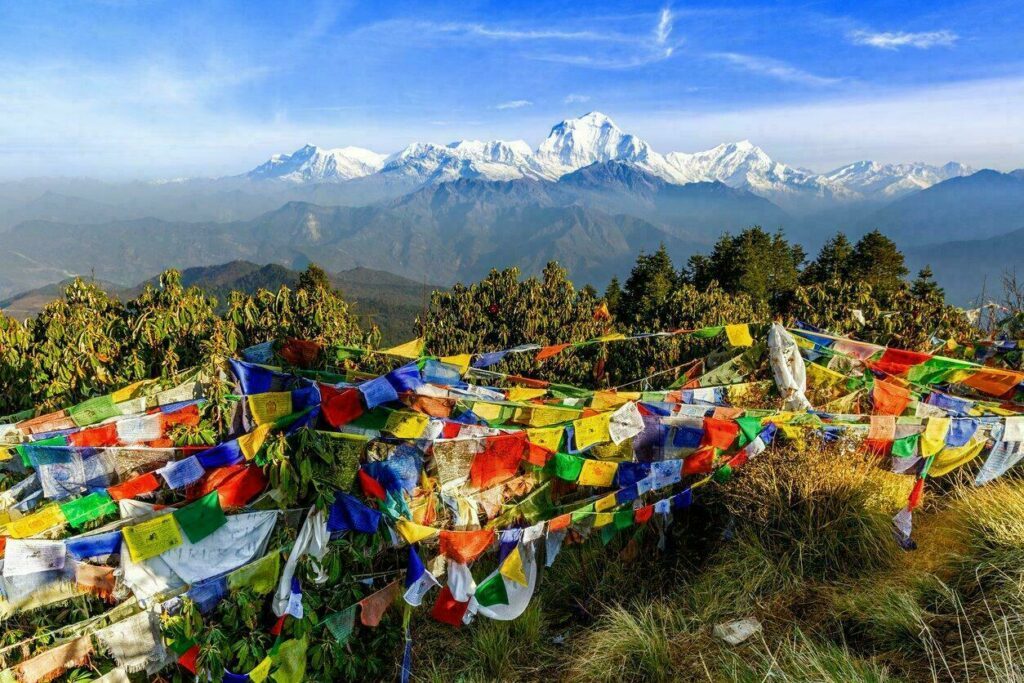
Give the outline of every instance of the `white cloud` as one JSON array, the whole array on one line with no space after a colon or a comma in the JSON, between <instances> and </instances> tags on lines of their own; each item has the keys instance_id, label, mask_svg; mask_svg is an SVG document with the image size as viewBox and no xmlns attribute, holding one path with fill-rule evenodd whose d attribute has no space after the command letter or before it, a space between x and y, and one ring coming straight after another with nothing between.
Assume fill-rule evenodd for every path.
<instances>
[{"instance_id":1,"label":"white cloud","mask_svg":"<svg viewBox=\"0 0 1024 683\"><path fill-rule=\"evenodd\" d=\"M766 76L782 81L817 87L835 85L843 80L839 78L825 77L816 75L775 59L730 52L720 52L718 53L710 53L706 56L720 60L748 71Z\"/></svg>"},{"instance_id":2,"label":"white cloud","mask_svg":"<svg viewBox=\"0 0 1024 683\"><path fill-rule=\"evenodd\" d=\"M1024 77L968 81L924 88L862 94L856 97L836 96L814 102L713 111L678 110L657 112L633 112L625 129L649 141L658 152L703 150L725 141L749 138L774 158L794 166L808 167L823 172L855 160L870 159L884 163L918 161L940 165L953 159L980 168L1014 169L1024 166L1024 129L1020 125L1020 111L1024 110Z\"/></svg>"},{"instance_id":3,"label":"white cloud","mask_svg":"<svg viewBox=\"0 0 1024 683\"><path fill-rule=\"evenodd\" d=\"M658 24L655 29L655 42L660 45L665 44L671 34L673 27L673 15L670 9L666 7L660 12Z\"/></svg>"},{"instance_id":4,"label":"white cloud","mask_svg":"<svg viewBox=\"0 0 1024 683\"><path fill-rule=\"evenodd\" d=\"M925 32L875 32L863 30L850 32L849 37L854 44L870 46L881 49L896 50L902 47L911 47L919 49L926 49L938 46L950 47L960 38L955 32L944 30Z\"/></svg>"},{"instance_id":5,"label":"white cloud","mask_svg":"<svg viewBox=\"0 0 1024 683\"><path fill-rule=\"evenodd\" d=\"M591 97L588 95L572 93L565 97L563 101L565 104L584 103L590 101Z\"/></svg>"},{"instance_id":6,"label":"white cloud","mask_svg":"<svg viewBox=\"0 0 1024 683\"><path fill-rule=\"evenodd\" d=\"M501 103L495 106L495 109L502 110L518 109L530 106L533 104L530 100L521 99L519 100L514 100Z\"/></svg>"}]
</instances>

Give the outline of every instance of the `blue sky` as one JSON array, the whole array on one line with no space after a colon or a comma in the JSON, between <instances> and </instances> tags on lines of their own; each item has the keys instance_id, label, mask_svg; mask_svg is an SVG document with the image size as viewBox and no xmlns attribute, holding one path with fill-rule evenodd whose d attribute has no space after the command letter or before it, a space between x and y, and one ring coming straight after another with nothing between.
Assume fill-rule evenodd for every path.
<instances>
[{"instance_id":1,"label":"blue sky","mask_svg":"<svg viewBox=\"0 0 1024 683\"><path fill-rule=\"evenodd\" d=\"M804 3L420 2L312 3L269 1L193 3L179 1L71 0L64 2L11 2L0 6L0 176L81 175L109 178L151 178L235 173L308 142L326 147L356 145L390 153L415 140L445 142L460 138L523 139L535 146L557 120L598 109L663 152L701 150L722 142L748 138L780 161L821 171L855 160L943 162L952 159L1002 169L1024 167L1024 4L1017 1Z\"/></svg>"}]
</instances>

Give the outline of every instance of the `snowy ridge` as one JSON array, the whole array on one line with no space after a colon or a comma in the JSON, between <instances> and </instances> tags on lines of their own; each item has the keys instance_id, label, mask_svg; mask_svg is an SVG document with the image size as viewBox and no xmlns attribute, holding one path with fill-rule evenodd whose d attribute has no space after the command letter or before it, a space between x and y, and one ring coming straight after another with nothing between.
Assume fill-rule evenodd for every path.
<instances>
[{"instance_id":1,"label":"snowy ridge","mask_svg":"<svg viewBox=\"0 0 1024 683\"><path fill-rule=\"evenodd\" d=\"M276 155L246 175L253 180L274 179L298 183L317 182L342 182L376 174L422 184L442 183L462 178L505 180L528 178L552 180L595 163L619 160L675 184L716 181L777 201L890 199L931 186L946 179L974 172L967 166L953 162L940 167L917 163L891 165L862 160L821 175L772 160L763 150L746 140L717 146L707 151L658 153L644 140L622 131L609 117L596 111L577 118L564 120L553 127L545 140L534 150L524 141L459 141L448 144L415 143L389 156L356 147L324 149L308 145L289 155Z\"/></svg>"}]
</instances>

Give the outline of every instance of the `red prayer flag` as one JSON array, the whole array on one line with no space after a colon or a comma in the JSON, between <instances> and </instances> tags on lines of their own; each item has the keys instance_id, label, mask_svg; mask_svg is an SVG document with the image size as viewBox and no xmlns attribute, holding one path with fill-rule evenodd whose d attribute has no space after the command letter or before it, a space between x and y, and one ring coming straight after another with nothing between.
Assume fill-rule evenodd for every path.
<instances>
[{"instance_id":1,"label":"red prayer flag","mask_svg":"<svg viewBox=\"0 0 1024 683\"><path fill-rule=\"evenodd\" d=\"M358 418L363 412L363 407L360 398L360 391L355 388L347 388L340 390L330 385L324 384L319 384L321 396L321 412L326 422L336 428L344 425Z\"/></svg>"},{"instance_id":2,"label":"red prayer flag","mask_svg":"<svg viewBox=\"0 0 1024 683\"><path fill-rule=\"evenodd\" d=\"M122 483L108 488L107 492L113 500L127 499L155 491L160 488L160 482L155 474L151 472L146 474L140 475Z\"/></svg>"},{"instance_id":3,"label":"red prayer flag","mask_svg":"<svg viewBox=\"0 0 1024 683\"><path fill-rule=\"evenodd\" d=\"M711 472L714 458L714 449L711 447L704 447L689 455L684 461L682 472L682 476L689 476L697 474L706 474Z\"/></svg>"},{"instance_id":4,"label":"red prayer flag","mask_svg":"<svg viewBox=\"0 0 1024 683\"><path fill-rule=\"evenodd\" d=\"M386 492L379 482L378 482L361 468L358 472L360 484L365 495L369 497L374 497L382 500L386 499Z\"/></svg>"},{"instance_id":5,"label":"red prayer flag","mask_svg":"<svg viewBox=\"0 0 1024 683\"><path fill-rule=\"evenodd\" d=\"M520 463L526 451L527 443L525 431L515 434L501 435L485 438L483 450L475 455L471 464L470 473L470 479L474 487L481 489L488 488L494 484L512 477L518 472Z\"/></svg>"},{"instance_id":6,"label":"red prayer flag","mask_svg":"<svg viewBox=\"0 0 1024 683\"><path fill-rule=\"evenodd\" d=\"M648 522L654 514L654 504L644 506L635 510L634 519L637 524L643 524Z\"/></svg>"},{"instance_id":7,"label":"red prayer flag","mask_svg":"<svg viewBox=\"0 0 1024 683\"><path fill-rule=\"evenodd\" d=\"M198 645L193 645L179 657L178 662L180 665L194 675L197 671L196 664L197 659L200 649Z\"/></svg>"},{"instance_id":8,"label":"red prayer flag","mask_svg":"<svg viewBox=\"0 0 1024 683\"><path fill-rule=\"evenodd\" d=\"M887 348L877 362L907 367L919 364L931 359L933 355L926 353L906 350Z\"/></svg>"},{"instance_id":9,"label":"red prayer flag","mask_svg":"<svg viewBox=\"0 0 1024 683\"><path fill-rule=\"evenodd\" d=\"M445 585L441 590L439 595L431 611L431 616L437 621L451 625L457 628L462 626L463 622L463 618L468 608L469 602L460 602L455 599L449 587Z\"/></svg>"},{"instance_id":10,"label":"red prayer flag","mask_svg":"<svg viewBox=\"0 0 1024 683\"><path fill-rule=\"evenodd\" d=\"M736 421L720 419L712 417L705 417L703 423L704 433L701 446L711 446L723 450L727 450L736 439L739 432L739 425Z\"/></svg>"},{"instance_id":11,"label":"red prayer flag","mask_svg":"<svg viewBox=\"0 0 1024 683\"><path fill-rule=\"evenodd\" d=\"M81 447L108 447L118 445L119 441L116 423L111 423L99 426L87 428L67 435L67 441L69 446Z\"/></svg>"},{"instance_id":12,"label":"red prayer flag","mask_svg":"<svg viewBox=\"0 0 1024 683\"><path fill-rule=\"evenodd\" d=\"M548 460L553 454L553 452L537 444L530 442L527 445L526 460L532 465L542 467L546 464Z\"/></svg>"},{"instance_id":13,"label":"red prayer flag","mask_svg":"<svg viewBox=\"0 0 1024 683\"><path fill-rule=\"evenodd\" d=\"M297 367L306 368L312 367L318 360L322 350L320 344L312 341L289 338L284 346L278 350L278 355L288 363Z\"/></svg>"},{"instance_id":14,"label":"red prayer flag","mask_svg":"<svg viewBox=\"0 0 1024 683\"><path fill-rule=\"evenodd\" d=\"M924 479L918 478L915 483L908 500L908 509L913 510L919 506L923 497L923 493Z\"/></svg>"}]
</instances>

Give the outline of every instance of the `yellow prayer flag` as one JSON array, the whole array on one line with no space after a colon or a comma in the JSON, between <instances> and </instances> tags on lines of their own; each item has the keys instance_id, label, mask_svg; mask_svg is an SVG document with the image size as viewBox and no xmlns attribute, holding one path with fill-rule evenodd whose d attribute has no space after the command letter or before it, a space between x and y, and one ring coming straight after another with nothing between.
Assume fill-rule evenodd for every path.
<instances>
[{"instance_id":1,"label":"yellow prayer flag","mask_svg":"<svg viewBox=\"0 0 1024 683\"><path fill-rule=\"evenodd\" d=\"M590 406L593 410L600 411L612 410L621 406L630 401L640 400L643 395L638 392L596 391L591 399Z\"/></svg>"},{"instance_id":2,"label":"yellow prayer flag","mask_svg":"<svg viewBox=\"0 0 1024 683\"><path fill-rule=\"evenodd\" d=\"M439 530L429 526L418 524L404 518L399 518L396 523L397 532L410 544L419 542L432 537L438 534Z\"/></svg>"},{"instance_id":3,"label":"yellow prayer flag","mask_svg":"<svg viewBox=\"0 0 1024 683\"><path fill-rule=\"evenodd\" d=\"M6 525L5 534L16 539L27 538L62 525L67 521L59 506L55 504L51 504L35 512L10 522Z\"/></svg>"},{"instance_id":4,"label":"yellow prayer flag","mask_svg":"<svg viewBox=\"0 0 1024 683\"><path fill-rule=\"evenodd\" d=\"M383 431L390 432L394 437L405 439L416 439L422 436L429 423L429 417L421 413L416 412L396 411L389 415Z\"/></svg>"},{"instance_id":5,"label":"yellow prayer flag","mask_svg":"<svg viewBox=\"0 0 1024 683\"><path fill-rule=\"evenodd\" d=\"M945 440L951 421L949 417L928 417L925 422L925 428L921 435L919 443L921 455L927 457L938 453L945 447Z\"/></svg>"},{"instance_id":6,"label":"yellow prayer flag","mask_svg":"<svg viewBox=\"0 0 1024 683\"><path fill-rule=\"evenodd\" d=\"M497 404L478 401L472 403L472 412L479 417L488 421L495 420L500 417L502 410L502 406Z\"/></svg>"},{"instance_id":7,"label":"yellow prayer flag","mask_svg":"<svg viewBox=\"0 0 1024 683\"><path fill-rule=\"evenodd\" d=\"M610 412L579 419L573 421L575 444L577 450L582 450L594 444L610 440L609 430Z\"/></svg>"},{"instance_id":8,"label":"yellow prayer flag","mask_svg":"<svg viewBox=\"0 0 1024 683\"><path fill-rule=\"evenodd\" d=\"M519 546L517 545L509 554L501 565L500 572L501 576L524 586L528 586L528 579L523 565Z\"/></svg>"},{"instance_id":9,"label":"yellow prayer flag","mask_svg":"<svg viewBox=\"0 0 1024 683\"><path fill-rule=\"evenodd\" d=\"M272 664L272 660L268 655L254 668L248 673L249 680L253 683L262 683L269 675Z\"/></svg>"},{"instance_id":10,"label":"yellow prayer flag","mask_svg":"<svg viewBox=\"0 0 1024 683\"><path fill-rule=\"evenodd\" d=\"M246 460L250 460L259 452L266 440L272 428L272 424L264 424L257 427L251 432L242 436L237 439L239 447Z\"/></svg>"},{"instance_id":11,"label":"yellow prayer flag","mask_svg":"<svg viewBox=\"0 0 1024 683\"><path fill-rule=\"evenodd\" d=\"M581 485L592 486L607 487L612 485L617 471L618 466L616 462L601 461L589 459L584 461L577 483Z\"/></svg>"},{"instance_id":12,"label":"yellow prayer flag","mask_svg":"<svg viewBox=\"0 0 1024 683\"><path fill-rule=\"evenodd\" d=\"M732 346L741 347L748 347L753 345L753 341L747 324L725 325L725 331L729 342Z\"/></svg>"},{"instance_id":13,"label":"yellow prayer flag","mask_svg":"<svg viewBox=\"0 0 1024 683\"><path fill-rule=\"evenodd\" d=\"M425 341L421 338L417 338L406 343L383 350L382 353L394 356L411 359L416 359L421 358Z\"/></svg>"},{"instance_id":14,"label":"yellow prayer flag","mask_svg":"<svg viewBox=\"0 0 1024 683\"><path fill-rule=\"evenodd\" d=\"M594 509L598 512L602 512L613 508L618 504L614 492L601 498L594 502Z\"/></svg>"},{"instance_id":15,"label":"yellow prayer flag","mask_svg":"<svg viewBox=\"0 0 1024 683\"><path fill-rule=\"evenodd\" d=\"M614 520L614 513L596 513L594 516L594 528L599 528L611 524Z\"/></svg>"},{"instance_id":16,"label":"yellow prayer flag","mask_svg":"<svg viewBox=\"0 0 1024 683\"><path fill-rule=\"evenodd\" d=\"M292 413L292 407L291 392L268 392L259 394L252 394L247 397L249 406L253 421L259 425L271 423Z\"/></svg>"},{"instance_id":17,"label":"yellow prayer flag","mask_svg":"<svg viewBox=\"0 0 1024 683\"><path fill-rule=\"evenodd\" d=\"M137 393L146 386L154 383L154 380L141 380L115 391L111 394L112 400L115 404L124 402L137 397Z\"/></svg>"},{"instance_id":18,"label":"yellow prayer flag","mask_svg":"<svg viewBox=\"0 0 1024 683\"><path fill-rule=\"evenodd\" d=\"M597 338L597 341L602 342L609 342L623 340L627 337L622 333L610 333Z\"/></svg>"},{"instance_id":19,"label":"yellow prayer flag","mask_svg":"<svg viewBox=\"0 0 1024 683\"><path fill-rule=\"evenodd\" d=\"M973 440L961 447L947 448L939 453L935 458L929 471L929 476L934 477L944 475L976 458L982 451L987 440L982 438Z\"/></svg>"},{"instance_id":20,"label":"yellow prayer flag","mask_svg":"<svg viewBox=\"0 0 1024 683\"><path fill-rule=\"evenodd\" d=\"M526 424L531 427L544 427L569 421L579 416L580 411L556 406L537 406L532 408Z\"/></svg>"},{"instance_id":21,"label":"yellow prayer flag","mask_svg":"<svg viewBox=\"0 0 1024 683\"><path fill-rule=\"evenodd\" d=\"M172 514L166 514L141 523L136 525L124 527L122 531L122 535L134 562L140 562L157 556L170 549L182 544L182 535Z\"/></svg>"},{"instance_id":22,"label":"yellow prayer flag","mask_svg":"<svg viewBox=\"0 0 1024 683\"><path fill-rule=\"evenodd\" d=\"M460 374L466 374L472 359L472 354L466 353L442 357L440 358L441 362L458 367Z\"/></svg>"},{"instance_id":23,"label":"yellow prayer flag","mask_svg":"<svg viewBox=\"0 0 1024 683\"><path fill-rule=\"evenodd\" d=\"M0 446L0 462L9 460L13 458L12 450L11 447Z\"/></svg>"},{"instance_id":24,"label":"yellow prayer flag","mask_svg":"<svg viewBox=\"0 0 1024 683\"><path fill-rule=\"evenodd\" d=\"M521 402L526 401L546 395L546 389L540 388L517 387L513 387L508 390L507 397L508 401L513 402Z\"/></svg>"},{"instance_id":25,"label":"yellow prayer flag","mask_svg":"<svg viewBox=\"0 0 1024 683\"><path fill-rule=\"evenodd\" d=\"M555 427L553 428L529 428L526 430L528 439L531 443L542 447L552 451L557 451L564 432L564 427Z\"/></svg>"}]
</instances>

